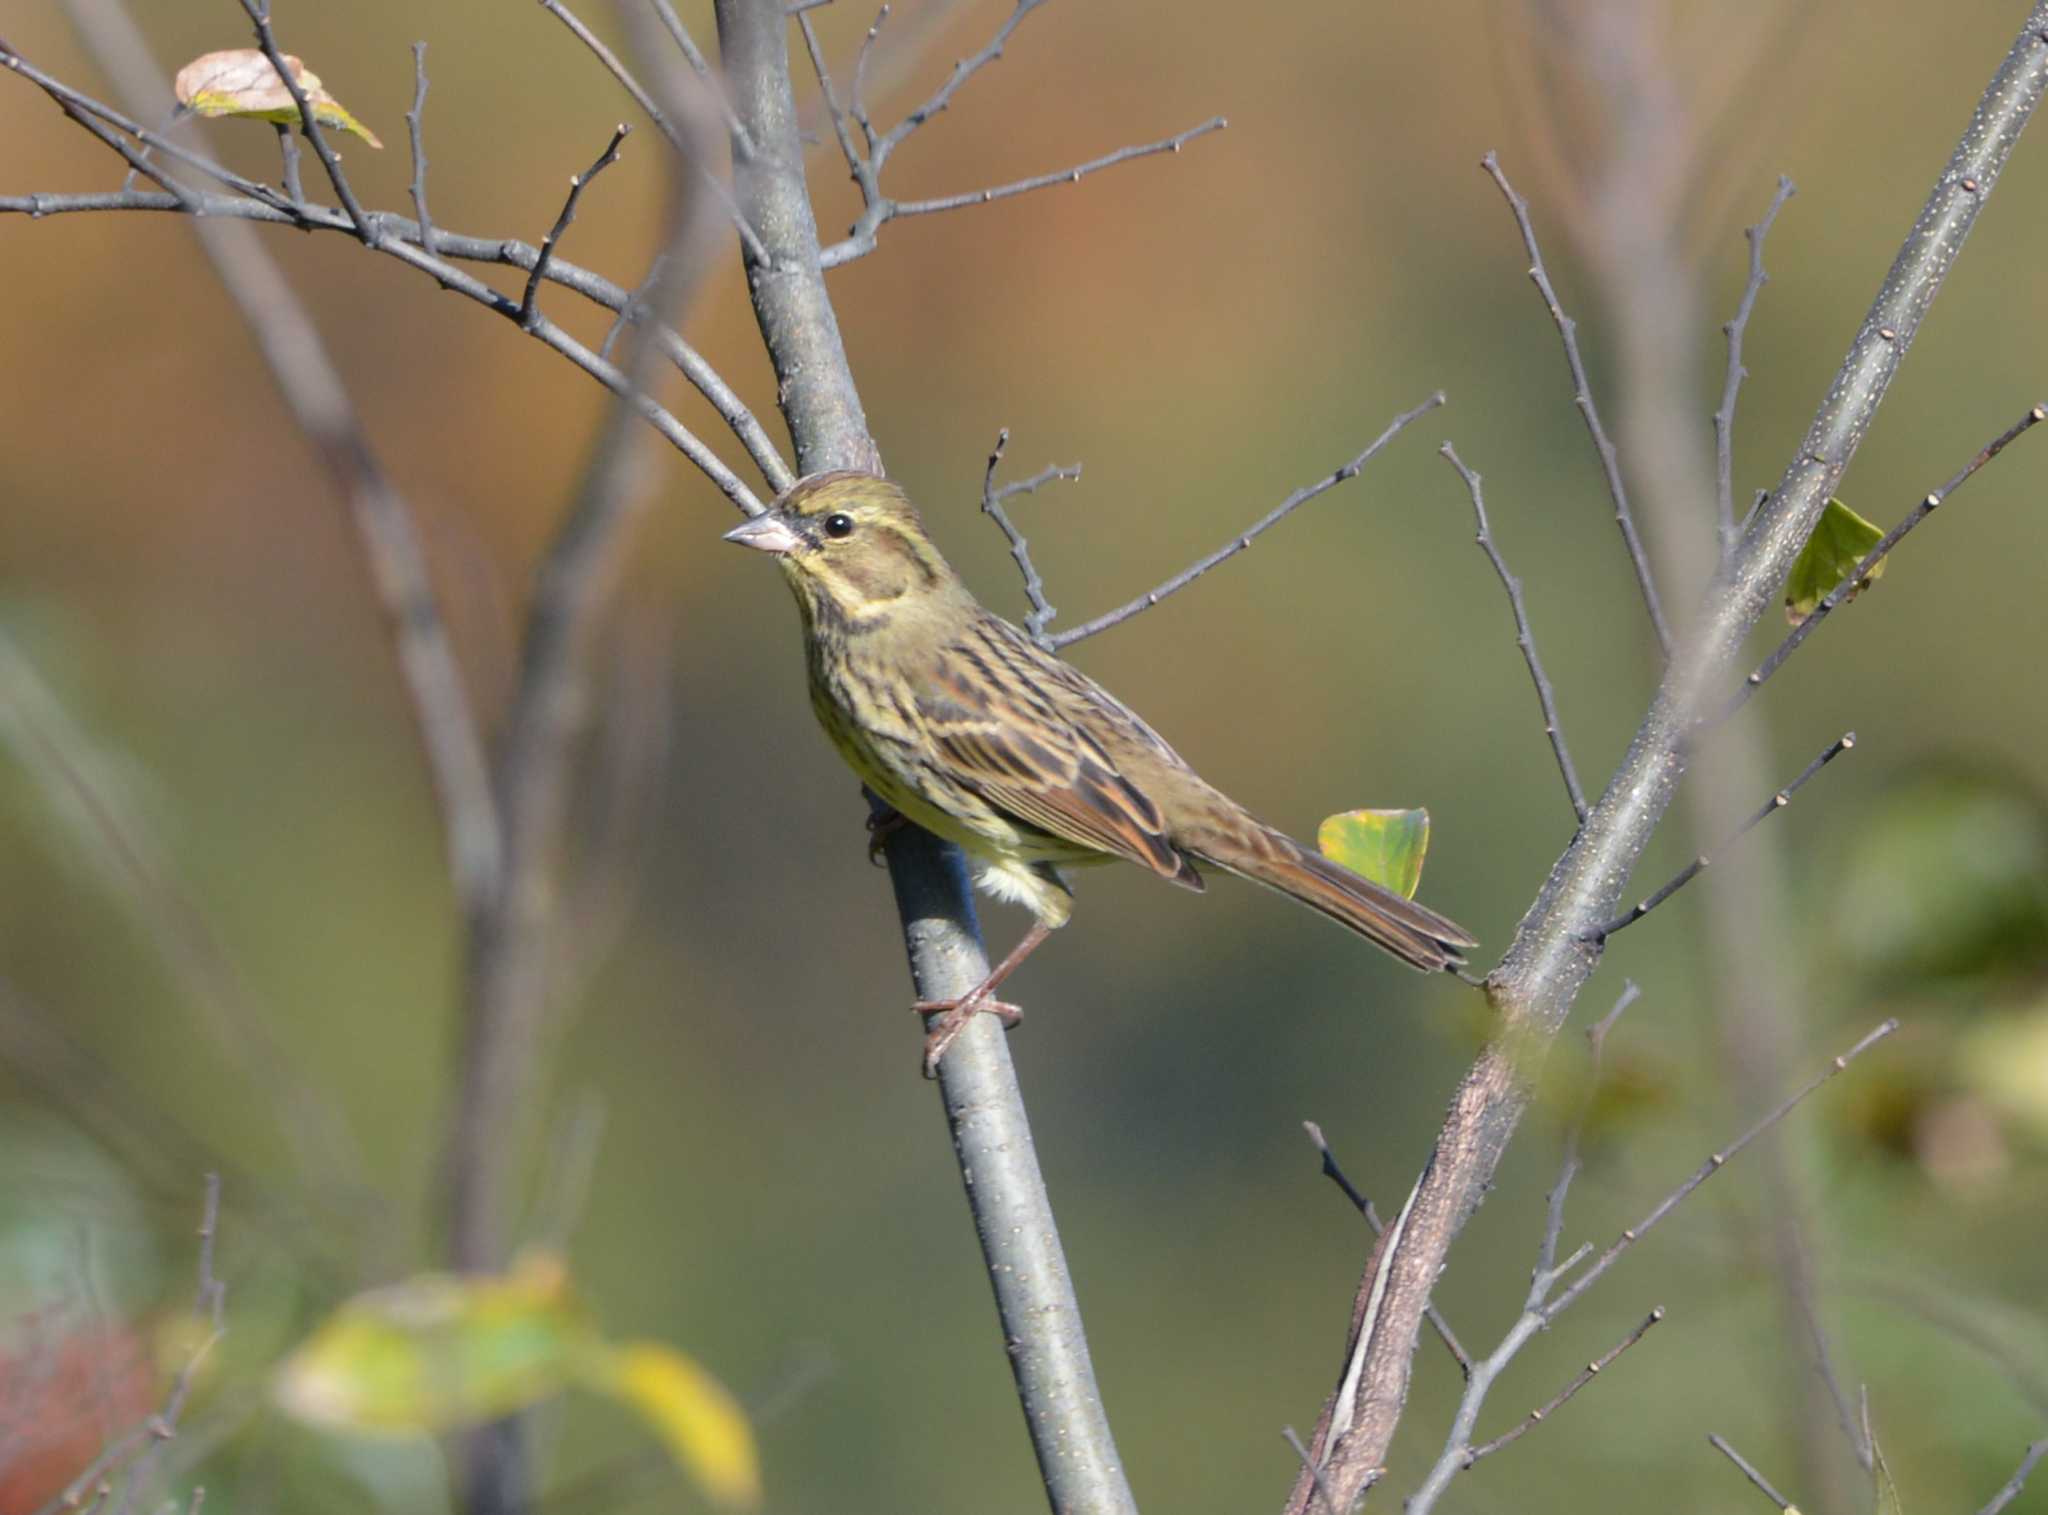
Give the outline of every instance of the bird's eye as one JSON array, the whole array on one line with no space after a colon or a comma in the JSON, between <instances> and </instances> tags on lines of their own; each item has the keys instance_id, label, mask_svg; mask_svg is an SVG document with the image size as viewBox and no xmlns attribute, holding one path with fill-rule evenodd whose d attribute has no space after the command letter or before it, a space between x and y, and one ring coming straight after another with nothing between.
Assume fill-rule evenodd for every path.
<instances>
[{"instance_id":1,"label":"bird's eye","mask_svg":"<svg viewBox=\"0 0 2048 1515\"><path fill-rule=\"evenodd\" d=\"M829 515L823 523L823 528L827 536L836 539L843 539L851 535L855 527L855 522L851 516L843 512Z\"/></svg>"}]
</instances>

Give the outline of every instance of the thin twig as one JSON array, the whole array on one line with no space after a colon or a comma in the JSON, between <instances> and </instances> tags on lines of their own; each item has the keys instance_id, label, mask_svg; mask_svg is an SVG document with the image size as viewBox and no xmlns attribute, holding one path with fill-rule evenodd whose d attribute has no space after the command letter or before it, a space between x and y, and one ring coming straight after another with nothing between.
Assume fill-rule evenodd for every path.
<instances>
[{"instance_id":1,"label":"thin twig","mask_svg":"<svg viewBox=\"0 0 2048 1515\"><path fill-rule=\"evenodd\" d=\"M654 10L687 62L717 106L728 131L740 152L750 155L753 151L753 138L734 112L720 78L698 46L668 0L652 0Z\"/></svg>"},{"instance_id":2,"label":"thin twig","mask_svg":"<svg viewBox=\"0 0 2048 1515\"><path fill-rule=\"evenodd\" d=\"M1583 1166L1582 1151L1585 1126L1593 1109L1604 1070L1604 1043L1610 1029L1642 993L1635 982L1628 979L1609 1012L1587 1030L1589 1065L1585 1095L1567 1129L1559 1175L1546 1200L1546 1225L1538 1248L1537 1274L1555 1273L1557 1252L1562 1236L1566 1201L1573 1182Z\"/></svg>"},{"instance_id":3,"label":"thin twig","mask_svg":"<svg viewBox=\"0 0 2048 1515\"><path fill-rule=\"evenodd\" d=\"M54 1515L79 1509L91 1488L105 1487L118 1472L129 1469L119 1509L127 1510L138 1486L145 1482L161 1447L173 1439L200 1367L225 1333L225 1286L214 1274L214 1254L219 1215L220 1181L217 1173L206 1174L201 1222L199 1227L198 1282L193 1313L206 1324L206 1332L187 1353L159 1407L106 1448L56 1496L38 1510L36 1515ZM93 1503L104 1503L104 1491Z\"/></svg>"},{"instance_id":4,"label":"thin twig","mask_svg":"<svg viewBox=\"0 0 2048 1515\"><path fill-rule=\"evenodd\" d=\"M858 52L850 92L850 109L856 121L860 126L869 151L873 150L877 142L865 100L866 79L870 58L882 28L891 13L891 4L883 3L880 7L875 20L866 31Z\"/></svg>"},{"instance_id":5,"label":"thin twig","mask_svg":"<svg viewBox=\"0 0 2048 1515\"><path fill-rule=\"evenodd\" d=\"M1822 599L1761 664L1746 676L1743 684L1725 706L1710 718L1709 725L1723 721L1740 709L1750 697L1858 587L1897 544L2012 442L2048 416L2048 406L2037 404L1975 454L1961 469L1936 490L1926 496L1869 551L1853 570Z\"/></svg>"},{"instance_id":6,"label":"thin twig","mask_svg":"<svg viewBox=\"0 0 2048 1515\"><path fill-rule=\"evenodd\" d=\"M2030 1444L2014 1476L1983 1506L1977 1515L1998 1515L2017 1499L2035 1468L2048 1453L2048 1437Z\"/></svg>"},{"instance_id":7,"label":"thin twig","mask_svg":"<svg viewBox=\"0 0 2048 1515\"><path fill-rule=\"evenodd\" d=\"M1773 197L1760 221L1744 230L1749 249L1749 275L1733 318L1722 327L1727 340L1727 363L1721 402L1713 417L1716 445L1718 530L1723 558L1732 550L1737 535L1732 496L1733 430L1738 389L1748 373L1741 360L1744 333L1759 294L1768 279L1763 262L1764 243L1781 208L1796 191L1792 179L1781 175Z\"/></svg>"},{"instance_id":8,"label":"thin twig","mask_svg":"<svg viewBox=\"0 0 2048 1515\"><path fill-rule=\"evenodd\" d=\"M1615 514L1663 658L1670 658L1672 641L1646 553L1636 527L1615 449L1601 422L1576 340L1576 322L1566 314L1547 273L1529 214L1528 203L1510 184L1491 150L1481 159L1481 166L1494 181L1512 210L1531 264L1528 274L1541 294L1561 338L1573 382L1574 400L1599 455Z\"/></svg>"},{"instance_id":9,"label":"thin twig","mask_svg":"<svg viewBox=\"0 0 2048 1515\"><path fill-rule=\"evenodd\" d=\"M872 205L879 199L879 191L872 169L863 159L854 139L848 111L839 98L822 46L809 16L806 12L797 18L831 121L851 178L861 187L865 203Z\"/></svg>"},{"instance_id":10,"label":"thin twig","mask_svg":"<svg viewBox=\"0 0 2048 1515\"><path fill-rule=\"evenodd\" d=\"M1656 1204L1635 1226L1626 1229L1599 1257L1541 1312L1545 1324L1551 1323L1659 1222L1752 1142L1786 1118L1802 1102L1871 1047L1898 1030L1899 1021L1895 1018L1884 1021L1843 1053L1831 1059L1825 1068L1724 1148L1710 1155L1698 1170Z\"/></svg>"},{"instance_id":11,"label":"thin twig","mask_svg":"<svg viewBox=\"0 0 2048 1515\"><path fill-rule=\"evenodd\" d=\"M879 169L873 158L861 161L835 112L835 124L842 127L841 144L852 165L853 178L862 186L866 207L845 238L821 251L822 266L833 269L876 250L879 228L893 220L988 204L1050 187L1077 182L1098 171L1130 161L1163 154L1178 154L1187 143L1228 126L1227 118L1216 117L1190 129L1156 141L1122 148L1081 164L997 186L923 200L898 201L881 194L878 182Z\"/></svg>"},{"instance_id":12,"label":"thin twig","mask_svg":"<svg viewBox=\"0 0 2048 1515\"><path fill-rule=\"evenodd\" d=\"M956 63L952 72L939 89L876 142L871 157L872 167L878 175L890 155L913 133L935 115L944 111L959 88L984 66L1000 58L1010 37L1028 14L1047 0L1017 0L1015 7L988 43L976 53Z\"/></svg>"},{"instance_id":13,"label":"thin twig","mask_svg":"<svg viewBox=\"0 0 2048 1515\"><path fill-rule=\"evenodd\" d=\"M281 183L288 197L294 206L304 205L305 199L301 175L301 156L291 128L283 122L273 122L273 128L276 133L281 157Z\"/></svg>"},{"instance_id":14,"label":"thin twig","mask_svg":"<svg viewBox=\"0 0 2048 1515\"><path fill-rule=\"evenodd\" d=\"M520 305L519 325L530 329L534 319L539 288L546 275L555 247L575 218L583 191L596 176L618 159L620 146L632 128L621 122L616 126L606 147L585 171L571 177L569 190L559 214L542 243L526 282Z\"/></svg>"},{"instance_id":15,"label":"thin twig","mask_svg":"<svg viewBox=\"0 0 2048 1515\"><path fill-rule=\"evenodd\" d=\"M1339 1165L1321 1127L1317 1122L1304 1120L1301 1124L1321 1156L1323 1173L1337 1185L1365 1220L1376 1238L1384 1232L1384 1224L1371 1200L1354 1186ZM1437 1306L1432 1301L1425 1316L1465 1377L1469 1378L1472 1369L1472 1360Z\"/></svg>"},{"instance_id":16,"label":"thin twig","mask_svg":"<svg viewBox=\"0 0 2048 1515\"><path fill-rule=\"evenodd\" d=\"M1786 807L1798 790L1838 756L1855 747L1855 732L1848 732L1827 747L1792 781L1776 792L1754 812L1744 819L1715 849L1715 853L1722 853L1764 820ZM1643 918L1710 866L1713 854L1701 853L1664 884L1628 910L1586 933L1585 940L1600 944L1620 930Z\"/></svg>"},{"instance_id":17,"label":"thin twig","mask_svg":"<svg viewBox=\"0 0 2048 1515\"><path fill-rule=\"evenodd\" d=\"M1762 1474L1719 1435L1710 1433L1707 1439L1712 1446L1730 1460L1745 1477L1775 1505L1782 1511L1791 1511L1793 1506Z\"/></svg>"},{"instance_id":18,"label":"thin twig","mask_svg":"<svg viewBox=\"0 0 2048 1515\"><path fill-rule=\"evenodd\" d=\"M749 256L758 260L766 257L762 242L733 197L732 191L701 159L670 115L609 47L561 0L538 0L542 8L558 19L620 84L725 211Z\"/></svg>"},{"instance_id":19,"label":"thin twig","mask_svg":"<svg viewBox=\"0 0 2048 1515\"><path fill-rule=\"evenodd\" d=\"M1264 517L1222 547L1146 593L1109 612L1051 637L1051 646L1059 650L1118 625L1180 591L1213 568L1250 546L1255 540L1302 505L1352 477L1408 425L1446 402L1441 390L1411 410L1398 414L1383 432L1357 456L1333 472L1291 494Z\"/></svg>"},{"instance_id":20,"label":"thin twig","mask_svg":"<svg viewBox=\"0 0 2048 1515\"><path fill-rule=\"evenodd\" d=\"M1313 1462L1307 1448L1293 1427L1289 1425L1282 1428L1283 1437L1294 1451L1308 1475L1312 1480L1330 1515L1344 1515L1333 1496L1323 1482L1320 1470Z\"/></svg>"},{"instance_id":21,"label":"thin twig","mask_svg":"<svg viewBox=\"0 0 2048 1515\"><path fill-rule=\"evenodd\" d=\"M417 40L412 47L415 76L415 94L412 106L406 114L413 168L411 191L418 221L421 246L430 256L439 256L434 227L427 207L426 184L427 159L423 143L423 113L428 87L428 78L424 61L427 43Z\"/></svg>"},{"instance_id":22,"label":"thin twig","mask_svg":"<svg viewBox=\"0 0 2048 1515\"><path fill-rule=\"evenodd\" d=\"M1472 1448L1467 1457L1467 1467L1508 1446L1546 1419L1647 1334L1649 1330L1665 1318L1666 1312L1661 1305L1652 1309L1642 1322L1606 1353L1590 1362L1552 1398L1508 1431L1490 1441Z\"/></svg>"},{"instance_id":23,"label":"thin twig","mask_svg":"<svg viewBox=\"0 0 2048 1515\"><path fill-rule=\"evenodd\" d=\"M996 488L994 484L995 473L1009 441L1009 430L1003 427L989 457L981 495L981 507L1003 534L1023 578L1025 593L1031 609L1023 624L1033 639L1050 650L1046 627L1057 612L1046 598L1044 582L1030 556L1027 543L1004 510L1004 502L1013 496L1030 493L1055 480L1076 481L1082 472L1079 464L1064 468L1054 465L1027 479Z\"/></svg>"},{"instance_id":24,"label":"thin twig","mask_svg":"<svg viewBox=\"0 0 2048 1515\"><path fill-rule=\"evenodd\" d=\"M360 241L375 249L381 236L377 227L359 203L305 91L276 42L270 22L267 0L240 0L255 27L256 40L300 112L301 129L313 147ZM303 197L293 195L295 204Z\"/></svg>"},{"instance_id":25,"label":"thin twig","mask_svg":"<svg viewBox=\"0 0 2048 1515\"><path fill-rule=\"evenodd\" d=\"M1569 753L1556 709L1554 694L1533 640L1520 580L1512 574L1493 540L1483 501L1482 478L1463 463L1451 443L1445 442L1439 452L1459 474L1467 488L1477 519L1477 542L1493 566L1507 594L1516 627L1516 641L1534 683L1547 737L1561 772L1576 819L1583 824L1587 813L1587 804Z\"/></svg>"}]
</instances>

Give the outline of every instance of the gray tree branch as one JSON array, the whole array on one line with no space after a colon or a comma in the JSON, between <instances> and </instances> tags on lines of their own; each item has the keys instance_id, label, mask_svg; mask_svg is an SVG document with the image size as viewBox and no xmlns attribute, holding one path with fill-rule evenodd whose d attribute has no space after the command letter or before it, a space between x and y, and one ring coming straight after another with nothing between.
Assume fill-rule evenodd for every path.
<instances>
[{"instance_id":1,"label":"gray tree branch","mask_svg":"<svg viewBox=\"0 0 2048 1515\"><path fill-rule=\"evenodd\" d=\"M994 1291L1003 1337L1048 1497L1054 1510L1106 1515L1136 1511L1095 1382L1078 1309L1003 1032L993 1016L974 1017L938 1067L941 1094ZM756 315L775 368L800 473L878 464L823 277L789 67L788 24L782 0L716 0L716 19L732 106L751 143L735 138L735 189L744 214L761 231L766 256L745 258ZM914 826L893 832L885 847L917 995L930 1000L958 997L988 972L961 853Z\"/></svg>"}]
</instances>

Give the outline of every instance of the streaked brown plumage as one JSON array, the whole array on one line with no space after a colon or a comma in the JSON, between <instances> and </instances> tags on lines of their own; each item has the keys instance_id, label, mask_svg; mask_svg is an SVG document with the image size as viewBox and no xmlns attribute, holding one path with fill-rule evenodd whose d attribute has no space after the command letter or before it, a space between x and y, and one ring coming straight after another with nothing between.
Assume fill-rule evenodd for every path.
<instances>
[{"instance_id":1,"label":"streaked brown plumage","mask_svg":"<svg viewBox=\"0 0 2048 1515\"><path fill-rule=\"evenodd\" d=\"M932 1023L928 1069L973 1012L1015 1013L988 997L1010 970L1071 912L1071 896L1056 868L1128 859L1189 890L1204 889L1197 863L1209 863L1279 891L1329 916L1419 970L1456 967L1475 938L1440 915L1346 869L1267 826L1203 780L1138 716L1077 669L1039 649L1024 632L980 606L932 544L914 508L896 484L868 473L836 472L808 477L727 538L777 555L803 617L813 707L828 736L868 786L904 817L962 846L978 863L981 888L1032 909L1038 924L987 980L957 1001L919 1004L927 1013L948 1012Z\"/></svg>"}]
</instances>

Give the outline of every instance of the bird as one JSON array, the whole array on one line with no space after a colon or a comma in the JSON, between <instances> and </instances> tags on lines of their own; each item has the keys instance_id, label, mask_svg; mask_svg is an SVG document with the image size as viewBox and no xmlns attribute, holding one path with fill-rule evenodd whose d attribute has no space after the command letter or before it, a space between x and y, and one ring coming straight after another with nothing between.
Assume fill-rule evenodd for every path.
<instances>
[{"instance_id":1,"label":"bird","mask_svg":"<svg viewBox=\"0 0 2048 1515\"><path fill-rule=\"evenodd\" d=\"M1453 921L1340 865L1262 822L1203 779L1137 714L1089 677L983 606L938 550L902 487L875 473L837 469L806 476L724 538L768 554L778 562L800 610L813 710L829 740L870 791L903 819L961 847L977 866L974 882L990 896L1027 907L1035 920L1021 941L979 984L953 1000L920 1000L912 1007L927 1017L924 1069L928 1077L973 1014L988 1012L1013 1027L1020 1011L992 996L1005 980L1072 912L1072 893L1060 869L1124 860L1188 890L1203 891L1203 864L1267 886L1326 915L1417 970L1456 970L1477 940Z\"/></svg>"}]
</instances>

